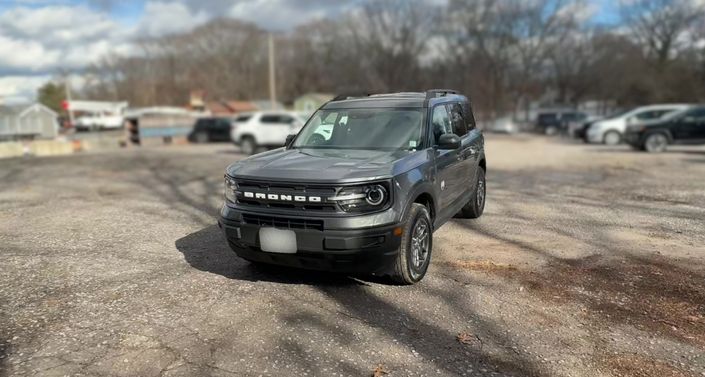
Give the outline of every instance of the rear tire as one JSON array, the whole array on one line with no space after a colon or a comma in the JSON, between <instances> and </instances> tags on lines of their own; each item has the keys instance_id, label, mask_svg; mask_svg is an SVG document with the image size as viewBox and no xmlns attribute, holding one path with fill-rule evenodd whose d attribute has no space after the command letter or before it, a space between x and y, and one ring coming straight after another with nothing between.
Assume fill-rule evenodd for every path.
<instances>
[{"instance_id":1,"label":"rear tire","mask_svg":"<svg viewBox=\"0 0 705 377\"><path fill-rule=\"evenodd\" d=\"M423 204L413 203L405 218L402 240L391 274L391 278L398 283L402 284L409 285L419 282L425 275L430 263L432 251L432 235L433 231L432 224L428 209Z\"/></svg>"},{"instance_id":2,"label":"rear tire","mask_svg":"<svg viewBox=\"0 0 705 377\"><path fill-rule=\"evenodd\" d=\"M253 137L247 136L242 138L241 145L241 149L244 154L248 155L252 155L256 153L257 149L257 144Z\"/></svg>"},{"instance_id":3,"label":"rear tire","mask_svg":"<svg viewBox=\"0 0 705 377\"><path fill-rule=\"evenodd\" d=\"M485 205L486 195L486 185L485 172L482 167L478 167L475 187L470 200L460 211L460 217L464 218L473 219L479 218L483 214Z\"/></svg>"},{"instance_id":4,"label":"rear tire","mask_svg":"<svg viewBox=\"0 0 705 377\"><path fill-rule=\"evenodd\" d=\"M204 132L200 132L195 135L194 139L196 143L201 144L207 143L209 140L208 134Z\"/></svg>"}]
</instances>

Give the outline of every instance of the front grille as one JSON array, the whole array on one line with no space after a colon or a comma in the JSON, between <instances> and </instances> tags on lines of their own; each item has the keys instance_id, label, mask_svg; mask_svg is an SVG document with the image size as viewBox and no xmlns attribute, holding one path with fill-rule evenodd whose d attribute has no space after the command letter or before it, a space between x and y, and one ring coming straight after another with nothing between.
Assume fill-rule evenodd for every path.
<instances>
[{"instance_id":1,"label":"front grille","mask_svg":"<svg viewBox=\"0 0 705 377\"><path fill-rule=\"evenodd\" d=\"M313 196L324 198L335 196L338 188L330 185L274 182L270 182L251 180L244 180L236 179L238 191L242 192L246 191L264 193L271 193L281 195L289 195L294 196L298 195ZM301 202L275 201L263 199L247 198L238 194L237 204L263 208L302 210L320 212L335 212L340 211L335 203L329 203L323 202L319 203Z\"/></svg>"},{"instance_id":2,"label":"front grille","mask_svg":"<svg viewBox=\"0 0 705 377\"><path fill-rule=\"evenodd\" d=\"M248 214L243 214L243 223L261 226L266 226L278 228L313 230L318 230L322 231L324 227L323 220L298 219L279 217L273 217Z\"/></svg>"}]
</instances>

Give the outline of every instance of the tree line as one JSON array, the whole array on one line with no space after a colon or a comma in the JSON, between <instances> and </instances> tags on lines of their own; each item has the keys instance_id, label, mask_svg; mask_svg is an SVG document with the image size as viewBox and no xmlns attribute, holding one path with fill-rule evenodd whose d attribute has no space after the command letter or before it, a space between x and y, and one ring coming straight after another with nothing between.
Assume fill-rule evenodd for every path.
<instances>
[{"instance_id":1,"label":"tree line","mask_svg":"<svg viewBox=\"0 0 705 377\"><path fill-rule=\"evenodd\" d=\"M422 90L426 88L454 88L468 94L483 116L522 112L533 103L548 105L575 105L588 100L604 101L620 107L659 102L705 102L705 7L697 0L631 0L620 7L619 22L605 27L587 16L591 3L581 0L449 0L444 6L422 0L370 0L344 15L308 23L288 32L275 34L278 97L287 103L305 92L378 92ZM135 40L137 52L129 56L108 55L85 70L86 84L81 95L92 99L127 100L132 106L185 105L191 90L205 89L209 99L262 99L268 97L267 38L270 33L254 25L230 19L217 19L187 33Z\"/></svg>"}]
</instances>

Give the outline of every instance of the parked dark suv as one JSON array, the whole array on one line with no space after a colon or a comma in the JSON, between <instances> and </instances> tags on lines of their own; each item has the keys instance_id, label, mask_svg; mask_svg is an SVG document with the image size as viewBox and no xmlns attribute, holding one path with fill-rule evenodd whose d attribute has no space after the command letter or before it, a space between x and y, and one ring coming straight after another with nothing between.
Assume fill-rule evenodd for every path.
<instances>
[{"instance_id":1,"label":"parked dark suv","mask_svg":"<svg viewBox=\"0 0 705 377\"><path fill-rule=\"evenodd\" d=\"M686 144L690 145L705 144L705 105L699 105L688 108L684 110L672 113L660 119L654 121L635 124L628 126L624 138L627 143L635 149L651 152L663 152L671 144Z\"/></svg>"},{"instance_id":2,"label":"parked dark suv","mask_svg":"<svg viewBox=\"0 0 705 377\"><path fill-rule=\"evenodd\" d=\"M483 134L476 128L471 105L466 97L449 90L432 90L424 93L406 93L337 97L320 108L297 135L288 137L286 147L263 153L235 163L227 168L225 179L225 199L219 223L231 247L239 256L252 262L285 265L300 268L390 275L399 283L412 284L422 279L428 268L432 252L432 233L457 214L466 218L477 218L483 214L486 189L485 179L486 165Z\"/></svg>"},{"instance_id":3,"label":"parked dark suv","mask_svg":"<svg viewBox=\"0 0 705 377\"><path fill-rule=\"evenodd\" d=\"M220 142L231 141L231 130L233 121L231 118L223 117L204 117L197 120L192 130L187 137L189 141L197 143L202 143L220 141Z\"/></svg>"},{"instance_id":4,"label":"parked dark suv","mask_svg":"<svg viewBox=\"0 0 705 377\"><path fill-rule=\"evenodd\" d=\"M565 111L556 111L542 112L537 115L536 126L536 130L540 133L548 135L555 135L559 133L567 133L568 124L571 122L581 122L588 118L585 113L567 110Z\"/></svg>"}]
</instances>

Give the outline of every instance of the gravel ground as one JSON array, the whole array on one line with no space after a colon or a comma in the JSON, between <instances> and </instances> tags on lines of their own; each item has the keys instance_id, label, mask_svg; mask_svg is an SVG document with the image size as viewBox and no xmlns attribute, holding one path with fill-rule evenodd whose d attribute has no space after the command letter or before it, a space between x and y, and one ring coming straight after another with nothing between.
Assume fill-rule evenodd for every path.
<instances>
[{"instance_id":1,"label":"gravel ground","mask_svg":"<svg viewBox=\"0 0 705 377\"><path fill-rule=\"evenodd\" d=\"M435 233L433 262L425 281L412 287L396 286L383 279L253 267L230 252L216 224L224 167L241 156L228 145L162 147L60 157L2 160L0 166L0 375L213 376L372 376L528 376L705 376L705 148L686 148L659 155L648 155L619 148L580 145L533 137L488 136L488 200L485 215L477 221L453 220Z\"/></svg>"}]
</instances>

